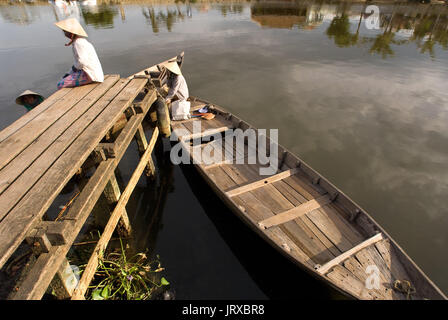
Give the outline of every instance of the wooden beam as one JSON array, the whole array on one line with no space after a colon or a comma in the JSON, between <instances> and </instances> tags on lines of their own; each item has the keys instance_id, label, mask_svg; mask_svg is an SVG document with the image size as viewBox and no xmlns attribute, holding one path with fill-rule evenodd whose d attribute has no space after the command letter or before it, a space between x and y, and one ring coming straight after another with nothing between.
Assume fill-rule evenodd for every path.
<instances>
[{"instance_id":1,"label":"wooden beam","mask_svg":"<svg viewBox=\"0 0 448 320\"><path fill-rule=\"evenodd\" d=\"M86 102L91 105L96 101L90 101L83 99L100 84L96 83L83 86L72 88L63 99L57 101L48 108L45 112L41 113L32 120L4 140L0 144L0 149L3 150L0 154L0 169L4 167L21 152L26 148L46 130L62 117L81 101Z\"/></svg>"},{"instance_id":2,"label":"wooden beam","mask_svg":"<svg viewBox=\"0 0 448 320\"><path fill-rule=\"evenodd\" d=\"M384 239L383 233L379 233L366 240L352 248L338 256L324 264L324 265L317 268L316 269L319 273L324 274L330 270L330 269L336 265L337 265L356 253L369 246L375 243Z\"/></svg>"},{"instance_id":3,"label":"wooden beam","mask_svg":"<svg viewBox=\"0 0 448 320\"><path fill-rule=\"evenodd\" d=\"M62 99L65 95L71 91L71 88L62 88L54 93L37 106L18 119L0 132L0 142L4 141L7 138L19 130L29 122L31 121L47 109L53 104Z\"/></svg>"},{"instance_id":4,"label":"wooden beam","mask_svg":"<svg viewBox=\"0 0 448 320\"><path fill-rule=\"evenodd\" d=\"M156 127L147 148L138 165L131 177L114 210L103 232L101 237L96 246L93 253L90 258L77 288L74 290L72 298L74 300L83 299L86 291L95 273L98 264L98 260L103 254L121 215L123 209L127 203L139 179L147 164L148 160L151 155L159 133L158 128Z\"/></svg>"},{"instance_id":5,"label":"wooden beam","mask_svg":"<svg viewBox=\"0 0 448 320\"><path fill-rule=\"evenodd\" d=\"M261 180L257 181L241 186L237 187L226 192L227 197L233 197L238 195L264 186L265 185L278 181L293 175L297 173L299 170L299 168L292 168L279 173Z\"/></svg>"},{"instance_id":6,"label":"wooden beam","mask_svg":"<svg viewBox=\"0 0 448 320\"><path fill-rule=\"evenodd\" d=\"M45 231L41 229L35 229L30 235L25 238L26 242L32 247L33 254L37 256L41 254L41 253L45 253L49 252L52 246L52 245Z\"/></svg>"},{"instance_id":7,"label":"wooden beam","mask_svg":"<svg viewBox=\"0 0 448 320\"><path fill-rule=\"evenodd\" d=\"M117 163L117 158L111 158L101 162L91 178L75 201L64 219L72 224L68 233L69 237L66 244L59 246L52 246L48 253L44 253L39 256L34 266L20 285L18 290L12 298L20 300L36 300L41 298L45 292L54 276L66 258L67 253L96 203L115 168Z\"/></svg>"},{"instance_id":8,"label":"wooden beam","mask_svg":"<svg viewBox=\"0 0 448 320\"><path fill-rule=\"evenodd\" d=\"M206 136L213 135L218 133L222 133L228 130L233 129L227 126L222 126L224 127L215 128L206 130L199 133L192 133L188 135L182 136L178 139L184 141L196 139L205 137Z\"/></svg>"},{"instance_id":9,"label":"wooden beam","mask_svg":"<svg viewBox=\"0 0 448 320\"><path fill-rule=\"evenodd\" d=\"M124 154L132 139L138 126L143 119L148 108L143 108L144 114L140 114L133 116L120 133L115 142L116 157L107 159L101 161L98 167L68 211L66 216L62 218L62 221L54 222L40 222L46 227L42 228L35 228L34 230L44 230L49 231L58 229L51 226L56 223L65 227L60 233L64 235L65 244L58 244L52 247L50 242L45 250L50 252L40 254L34 266L21 284L18 291L14 294L13 299L40 299L49 285L56 273L60 271L59 266L64 263L66 255L75 239L104 189L110 180L111 176L114 174L114 170ZM29 237L34 237L38 234L29 233ZM35 240L31 238L28 240Z\"/></svg>"},{"instance_id":10,"label":"wooden beam","mask_svg":"<svg viewBox=\"0 0 448 320\"><path fill-rule=\"evenodd\" d=\"M35 140L11 160L5 167L0 170L0 181L7 181L8 184L0 186L0 195L9 187L14 188L16 183L22 182L22 187L18 192L8 193L7 198L13 202L23 195L30 187L45 171L54 161L72 142L82 131L88 124L85 119L94 107L94 103L104 95L118 80L120 76L108 76L105 81L96 87L85 97L58 119ZM36 119L12 136L27 134L31 137L35 134L35 130L27 127L32 125L34 121L39 121ZM1 142L0 149L5 150L1 153L10 153L10 148L3 149ZM51 152L51 156L45 156L50 147ZM49 110L40 115L40 118L51 111ZM58 148L51 146L57 141ZM35 162L40 162L38 166L32 164ZM99 114L103 109L95 111ZM28 131L23 134L23 130ZM31 165L32 169L28 170ZM2 204L4 200L0 200Z\"/></svg>"},{"instance_id":11,"label":"wooden beam","mask_svg":"<svg viewBox=\"0 0 448 320\"><path fill-rule=\"evenodd\" d=\"M37 237L35 235L45 234L52 246L62 245L67 243L68 233L71 231L67 231L67 226L70 222L62 220L60 221L42 221L34 228L29 231L26 237L29 241Z\"/></svg>"},{"instance_id":12,"label":"wooden beam","mask_svg":"<svg viewBox=\"0 0 448 320\"><path fill-rule=\"evenodd\" d=\"M328 195L325 195L318 198L310 200L294 208L278 214L276 215L258 222L258 225L263 229L267 229L271 227L280 225L295 219L308 213L312 211L320 208L332 202Z\"/></svg>"},{"instance_id":13,"label":"wooden beam","mask_svg":"<svg viewBox=\"0 0 448 320\"><path fill-rule=\"evenodd\" d=\"M141 156L143 155L148 145L144 131L142 125L140 124L137 129L135 136L137 143L140 155ZM155 166L151 157L150 157L145 170L145 174L152 179L155 178Z\"/></svg>"},{"instance_id":14,"label":"wooden beam","mask_svg":"<svg viewBox=\"0 0 448 320\"><path fill-rule=\"evenodd\" d=\"M115 174L112 174L110 179L105 188L103 193L109 205L116 204L119 200L121 193ZM122 213L119 224L119 233L121 237L127 237L131 235L132 230L129 218L127 213L126 208L123 208Z\"/></svg>"},{"instance_id":15,"label":"wooden beam","mask_svg":"<svg viewBox=\"0 0 448 320\"><path fill-rule=\"evenodd\" d=\"M107 106L90 124L77 138L72 144L53 164L45 173L21 199L0 223L0 266L4 265L8 258L23 240L27 230L33 227L47 210L55 198L60 192L68 181L82 164L109 129L120 117L125 109L130 105L147 82L142 79L129 81L123 80L119 80L117 84L127 84L117 96L117 92L109 93L112 89L103 96L97 103L105 103ZM3 195L0 199L4 199Z\"/></svg>"}]
</instances>

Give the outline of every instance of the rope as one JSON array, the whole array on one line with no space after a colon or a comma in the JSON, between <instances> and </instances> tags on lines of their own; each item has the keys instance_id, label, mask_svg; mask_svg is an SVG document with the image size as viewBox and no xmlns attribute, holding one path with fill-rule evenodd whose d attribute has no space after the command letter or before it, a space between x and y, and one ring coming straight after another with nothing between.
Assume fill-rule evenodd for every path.
<instances>
[{"instance_id":1,"label":"rope","mask_svg":"<svg viewBox=\"0 0 448 320\"><path fill-rule=\"evenodd\" d=\"M413 286L411 282L407 280L395 280L393 286L393 288L397 291L407 295L406 296L407 300L411 300L411 295L416 293L416 289Z\"/></svg>"}]
</instances>

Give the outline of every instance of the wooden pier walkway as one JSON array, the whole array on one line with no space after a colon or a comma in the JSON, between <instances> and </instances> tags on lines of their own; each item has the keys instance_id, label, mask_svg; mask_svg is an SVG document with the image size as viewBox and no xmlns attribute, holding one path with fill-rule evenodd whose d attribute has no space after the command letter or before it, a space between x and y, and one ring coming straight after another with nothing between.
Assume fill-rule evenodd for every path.
<instances>
[{"instance_id":1,"label":"wooden pier walkway","mask_svg":"<svg viewBox=\"0 0 448 320\"><path fill-rule=\"evenodd\" d=\"M155 173L151 155L159 132L155 127L149 142L145 137L141 123L157 96L148 79L131 77L124 79L117 75L107 75L103 83L96 83L74 88L64 88L56 92L34 109L0 132L0 269L5 265L17 249L24 241L31 245L37 260L12 297L16 299L41 299L55 275L63 276L71 271L65 257L102 192L115 207L79 283L66 285L67 296L73 299L82 299L97 267L98 258L105 249L110 238L117 225L129 233L130 229L125 206L143 171L150 175ZM92 176L87 180L66 214L56 221L47 221L46 212L72 177L88 166L96 169ZM115 178L114 171L134 137L137 139L141 159L126 188L121 192ZM109 138L110 130L118 121L122 121L126 118L124 128Z\"/></svg>"}]
</instances>

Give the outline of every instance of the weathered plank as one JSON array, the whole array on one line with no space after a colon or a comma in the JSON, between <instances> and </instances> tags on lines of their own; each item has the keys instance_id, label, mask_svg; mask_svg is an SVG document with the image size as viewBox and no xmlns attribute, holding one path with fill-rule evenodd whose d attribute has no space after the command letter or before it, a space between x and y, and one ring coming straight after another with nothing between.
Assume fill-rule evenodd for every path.
<instances>
[{"instance_id":1,"label":"weathered plank","mask_svg":"<svg viewBox=\"0 0 448 320\"><path fill-rule=\"evenodd\" d=\"M379 289L382 292L386 299L395 300L404 300L407 298L401 293L393 290L393 281L390 269L386 266L384 261L376 250L374 244L361 250L355 254L356 259L357 259L365 270L368 270L370 267L370 271L374 277L378 277L377 285L379 285Z\"/></svg>"},{"instance_id":2,"label":"weathered plank","mask_svg":"<svg viewBox=\"0 0 448 320\"><path fill-rule=\"evenodd\" d=\"M77 287L73 293L72 299L84 299L84 295L93 277L97 267L99 258L101 258L113 233L124 208L128 201L143 171L147 164L148 160L151 155L159 133L157 126L153 132L151 139L145 152L142 156L138 165L131 177L116 206L103 232L101 237L96 246L93 253L90 258Z\"/></svg>"},{"instance_id":3,"label":"weathered plank","mask_svg":"<svg viewBox=\"0 0 448 320\"><path fill-rule=\"evenodd\" d=\"M297 219L285 223L279 226L282 231L316 263L322 263L331 259L334 257L331 250L328 249L303 222L302 220ZM278 214L294 208L294 205L289 201L272 185L268 185L263 188L256 189L248 192L254 195L257 199L259 201L273 211L273 213Z\"/></svg>"},{"instance_id":4,"label":"weathered plank","mask_svg":"<svg viewBox=\"0 0 448 320\"><path fill-rule=\"evenodd\" d=\"M349 257L355 254L361 250L383 239L383 235L380 233L364 241L356 246L345 252L328 262L316 269L319 273L324 274L333 267L337 265Z\"/></svg>"},{"instance_id":5,"label":"weathered plank","mask_svg":"<svg viewBox=\"0 0 448 320\"><path fill-rule=\"evenodd\" d=\"M296 168L292 168L274 175L261 180L250 183L230 190L226 192L227 196L232 197L245 192L253 190L257 188L263 187L263 186L285 178L295 174L300 170Z\"/></svg>"},{"instance_id":6,"label":"weathered plank","mask_svg":"<svg viewBox=\"0 0 448 320\"><path fill-rule=\"evenodd\" d=\"M116 122L121 115L129 106L148 81L144 79L138 79L136 80L131 80L127 86L111 101L104 101L109 104L100 115L94 119L87 129L83 131L75 141L55 162L52 166L30 190L0 223L0 267L5 263L8 258L20 243L23 236L27 231L44 213L48 208L67 182L73 175L104 136L112 125ZM129 80L121 80L117 83L128 83ZM99 102L100 104L107 93Z\"/></svg>"},{"instance_id":7,"label":"weathered plank","mask_svg":"<svg viewBox=\"0 0 448 320\"><path fill-rule=\"evenodd\" d=\"M116 179L115 174L112 174L110 179L104 189L103 193L109 205L115 205L119 200L121 193L118 183ZM123 208L122 213L120 219L119 228L120 236L125 237L130 236L132 230L128 215L126 209L127 208Z\"/></svg>"},{"instance_id":8,"label":"weathered plank","mask_svg":"<svg viewBox=\"0 0 448 320\"><path fill-rule=\"evenodd\" d=\"M373 293L382 299L387 299L387 296L385 292L384 287L380 286L378 287L380 288L374 288L373 284L369 289L366 282L371 274L367 274L367 271L356 258L352 256L353 257L350 257L342 263L345 268L352 273L352 275L358 279L363 283L365 284L365 289L370 291L371 290L375 292Z\"/></svg>"},{"instance_id":9,"label":"weathered plank","mask_svg":"<svg viewBox=\"0 0 448 320\"><path fill-rule=\"evenodd\" d=\"M147 147L148 143L146 139L142 125L140 124L137 129L135 136L137 143L140 155L143 155ZM153 178L155 177L155 166L151 157L150 157L147 164L145 172L146 176Z\"/></svg>"},{"instance_id":10,"label":"weathered plank","mask_svg":"<svg viewBox=\"0 0 448 320\"><path fill-rule=\"evenodd\" d=\"M21 117L7 127L0 131L0 142L3 141L14 133L19 130L29 122L31 121L41 113L48 109L51 105L65 96L72 89L68 88L62 88L44 100L44 101Z\"/></svg>"},{"instance_id":11,"label":"weathered plank","mask_svg":"<svg viewBox=\"0 0 448 320\"><path fill-rule=\"evenodd\" d=\"M56 140L78 119L108 90L118 81L119 77L117 74L112 76L106 76L105 81L96 87L85 97L80 100L76 106L68 111L51 126L33 143L27 147L2 169L0 171L0 196L4 190L16 180L19 175L20 175ZM54 150L52 154L56 157L65 150L66 145L60 145L60 150ZM52 165L48 156L48 166ZM83 130L82 125L78 129ZM67 140L68 145L71 141ZM75 136L71 135L74 140ZM88 123L83 124L88 126ZM26 193L26 190L21 191ZM43 170L47 169L42 167ZM37 177L37 172L35 172Z\"/></svg>"},{"instance_id":12,"label":"weathered plank","mask_svg":"<svg viewBox=\"0 0 448 320\"><path fill-rule=\"evenodd\" d=\"M66 240L64 245L50 248L49 254L42 254L38 257L37 264L33 267L32 271L25 279L22 283L14 298L17 299L40 299L53 278L61 263L64 259L72 244L85 222L111 177L114 173L114 170L120 161L132 139L139 124L143 120L148 108L143 108L144 113L132 116L127 124L120 133L115 142L115 157L101 162L98 167L68 211L62 222L67 222L63 231Z\"/></svg>"},{"instance_id":13,"label":"weathered plank","mask_svg":"<svg viewBox=\"0 0 448 320\"><path fill-rule=\"evenodd\" d=\"M196 139L201 138L218 133L222 133L230 129L232 129L227 126L223 126L218 128L206 130L201 132L193 133L183 136L180 137L183 141Z\"/></svg>"},{"instance_id":14,"label":"weathered plank","mask_svg":"<svg viewBox=\"0 0 448 320\"><path fill-rule=\"evenodd\" d=\"M368 290L365 286L365 284L355 277L352 273L341 266L336 265L331 272L328 273L327 276L335 285L343 289L349 293L353 296L359 299L368 300L372 300L383 299L383 296L379 296L376 292L372 290Z\"/></svg>"},{"instance_id":15,"label":"weathered plank","mask_svg":"<svg viewBox=\"0 0 448 320\"><path fill-rule=\"evenodd\" d=\"M310 264L313 260L315 263L322 263L333 258L332 250L328 250L327 248L303 222L304 221L298 219L293 222L288 222L280 227L280 231L297 247L307 256L307 260ZM255 220L255 224L259 221L270 217L274 215L294 207L282 194L271 185L267 185L266 187L238 195L231 199L237 199L246 195L255 196L257 201L264 207L269 208L271 215ZM258 165L228 165L221 168L241 185L246 181L253 181L259 179ZM267 230L276 230L277 228Z\"/></svg>"},{"instance_id":16,"label":"weathered plank","mask_svg":"<svg viewBox=\"0 0 448 320\"><path fill-rule=\"evenodd\" d=\"M306 215L296 218L295 220L298 225L305 225L324 245L334 256L341 254L341 252L327 237ZM273 183L273 186L282 193L282 195L290 201L294 206L298 206L309 201L283 181L278 181Z\"/></svg>"},{"instance_id":17,"label":"weathered plank","mask_svg":"<svg viewBox=\"0 0 448 320\"><path fill-rule=\"evenodd\" d=\"M411 279L407 272L401 263L396 256L395 250L392 246L389 239L385 239L376 243L375 242L375 246L381 256L385 262L385 263L390 270L394 278L400 280L409 280Z\"/></svg>"},{"instance_id":18,"label":"weathered plank","mask_svg":"<svg viewBox=\"0 0 448 320\"><path fill-rule=\"evenodd\" d=\"M313 223L319 223L319 227L323 233L328 234L328 236L333 236L333 244L341 246L343 252L345 247L359 243L363 238L361 234L356 229L354 225L352 225L342 217L339 214L334 208L334 200L332 203L324 207L314 211L309 216L310 219L314 220ZM300 193L308 200L321 196L323 193L316 190L309 184L306 182L305 178L301 180L302 174L298 174L284 179L285 182Z\"/></svg>"},{"instance_id":19,"label":"weathered plank","mask_svg":"<svg viewBox=\"0 0 448 320\"><path fill-rule=\"evenodd\" d=\"M325 205L331 202L331 200L327 194L316 199L309 200L309 201L302 204L294 208L278 214L272 217L259 222L257 223L262 229L266 229L275 226L288 222L308 213Z\"/></svg>"},{"instance_id":20,"label":"weathered plank","mask_svg":"<svg viewBox=\"0 0 448 320\"><path fill-rule=\"evenodd\" d=\"M22 300L36 300L42 297L61 264L65 259L67 253L70 249L73 242L79 233L87 218L96 203L116 166L116 159L108 159L100 163L93 175L89 180L81 193L74 202L67 215L66 220L71 222L70 232L65 233L69 236L65 245L51 247L48 253L44 253L40 254L35 264L20 285L18 291L14 294L13 299Z\"/></svg>"},{"instance_id":21,"label":"weathered plank","mask_svg":"<svg viewBox=\"0 0 448 320\"><path fill-rule=\"evenodd\" d=\"M242 210L254 225L259 220L273 216L274 212L257 198L250 192L248 192L232 198L234 202L238 204L240 210ZM306 251L306 246L301 246L296 242L292 241L286 232L283 230L275 228L271 230L264 230L265 234L271 238L278 246L306 265L311 266L314 265ZM220 167L219 169L225 172L236 183L241 183L248 178L239 173L235 169L236 166L241 169L245 166L243 165L233 165L231 166ZM251 175L247 170L245 175Z\"/></svg>"},{"instance_id":22,"label":"weathered plank","mask_svg":"<svg viewBox=\"0 0 448 320\"><path fill-rule=\"evenodd\" d=\"M0 196L0 222L20 200L47 171L55 162L71 145L84 131L89 124L97 118L115 96L119 94L121 90L125 87L127 82L119 81L104 95L68 128L64 132L64 134L55 139L55 137L45 136L45 139L53 139L51 145L46 149L44 153L37 157L34 161ZM66 171L67 167L63 167L59 170ZM64 165L70 166L70 160ZM34 148L29 148L33 152ZM90 152L89 150L80 152ZM49 185L50 188L54 186Z\"/></svg>"},{"instance_id":23,"label":"weathered plank","mask_svg":"<svg viewBox=\"0 0 448 320\"><path fill-rule=\"evenodd\" d=\"M63 115L72 108L83 98L99 85L98 83L94 83L88 85L72 88L70 92L65 95L55 103L50 106L46 111L41 113L17 131L12 134L0 143L0 170L18 154L37 138L49 127Z\"/></svg>"}]
</instances>

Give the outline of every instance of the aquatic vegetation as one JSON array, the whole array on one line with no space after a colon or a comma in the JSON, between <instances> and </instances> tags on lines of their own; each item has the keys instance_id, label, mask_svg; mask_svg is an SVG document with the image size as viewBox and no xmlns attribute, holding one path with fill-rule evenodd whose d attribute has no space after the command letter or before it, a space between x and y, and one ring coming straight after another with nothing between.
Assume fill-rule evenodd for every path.
<instances>
[{"instance_id":1,"label":"aquatic vegetation","mask_svg":"<svg viewBox=\"0 0 448 320\"><path fill-rule=\"evenodd\" d=\"M96 285L89 286L89 291L86 297L93 300L146 300L151 299L154 292L162 287L170 285L164 277L160 277L160 273L165 269L161 267L158 255L154 260L150 261L145 253L138 253L128 259L121 238L120 240L121 248L120 252L111 252L104 257L99 259L98 267L95 273L95 278Z\"/></svg>"}]
</instances>

